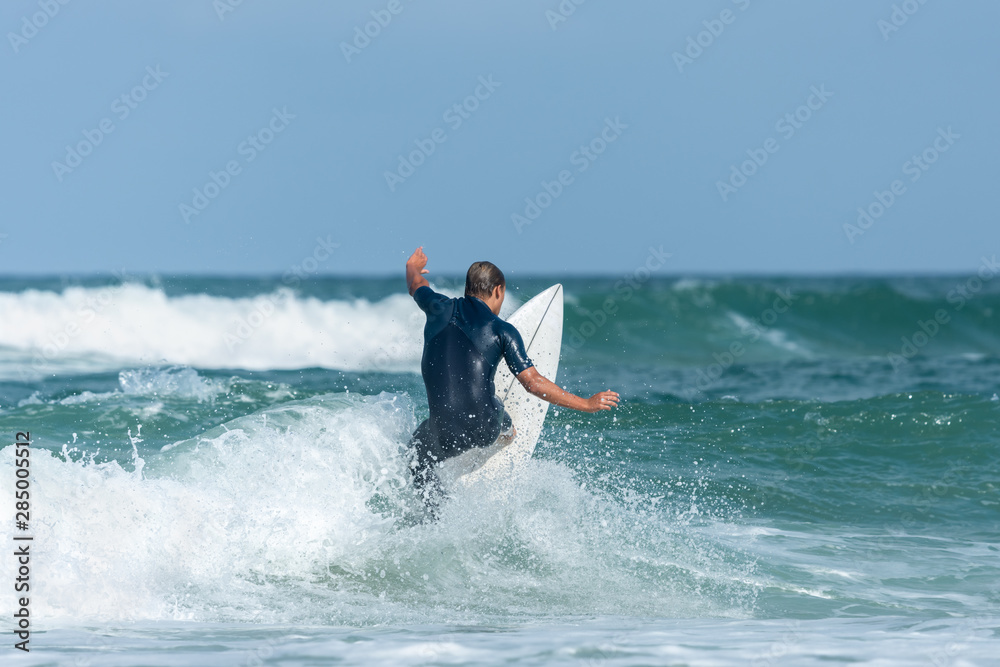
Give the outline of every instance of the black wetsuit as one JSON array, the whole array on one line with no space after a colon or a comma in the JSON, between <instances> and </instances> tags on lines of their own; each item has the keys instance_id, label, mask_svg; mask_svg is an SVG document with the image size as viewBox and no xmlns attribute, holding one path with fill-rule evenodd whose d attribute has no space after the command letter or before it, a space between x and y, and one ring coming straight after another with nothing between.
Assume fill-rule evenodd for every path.
<instances>
[{"instance_id":1,"label":"black wetsuit","mask_svg":"<svg viewBox=\"0 0 1000 667\"><path fill-rule=\"evenodd\" d=\"M430 416L416 430L411 441L416 453L415 478L418 488L434 482L433 466L438 462L474 447L483 447L492 444L500 434L510 428L510 418L495 395L494 374L502 357L515 376L534 365L528 357L521 337L515 327L495 316L483 301L474 297L450 298L435 292L429 286L422 286L412 294L417 304L427 314L421 368L427 394Z\"/></svg>"}]
</instances>

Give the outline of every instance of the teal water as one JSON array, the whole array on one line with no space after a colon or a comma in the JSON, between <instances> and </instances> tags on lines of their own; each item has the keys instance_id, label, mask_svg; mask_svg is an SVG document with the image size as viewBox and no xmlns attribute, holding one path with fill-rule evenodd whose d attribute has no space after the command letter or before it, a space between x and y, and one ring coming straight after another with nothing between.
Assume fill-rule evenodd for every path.
<instances>
[{"instance_id":1,"label":"teal water","mask_svg":"<svg viewBox=\"0 0 1000 667\"><path fill-rule=\"evenodd\" d=\"M552 409L533 460L510 481L455 492L437 523L423 523L406 469L408 435L427 411L418 366L421 316L396 279L319 279L292 285L278 278L175 278L0 281L0 434L33 433L33 649L19 664L494 664L500 662L614 664L996 664L1000 623L1000 283L981 276L891 278L641 278L633 277L566 278L566 323L559 383L580 394L615 388L624 400L615 414L587 415ZM13 508L13 447L0 448L0 506ZM512 281L507 312L556 279ZM13 544L12 516L0 524L4 544ZM0 577L12 581L15 565L6 557ZM15 601L10 593L0 603L7 619ZM454 291L459 282L442 278L437 287Z\"/></svg>"}]
</instances>

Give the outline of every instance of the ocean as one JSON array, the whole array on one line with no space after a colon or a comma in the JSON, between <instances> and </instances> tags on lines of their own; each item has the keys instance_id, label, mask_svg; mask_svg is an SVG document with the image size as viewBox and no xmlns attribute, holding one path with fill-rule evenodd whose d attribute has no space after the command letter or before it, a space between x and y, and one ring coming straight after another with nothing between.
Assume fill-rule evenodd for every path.
<instances>
[{"instance_id":1,"label":"ocean","mask_svg":"<svg viewBox=\"0 0 1000 667\"><path fill-rule=\"evenodd\" d=\"M172 277L0 278L0 538L7 552L0 562L4 665L831 665L1000 665L1000 286L986 260L977 273L950 276L736 277L673 276L511 277L503 315L556 281L565 285L566 315L559 384L580 395L613 388L623 397L618 410L590 415L552 408L533 459L508 480L455 491L436 522L423 521L407 469L407 439L428 409L419 370L423 316L406 294L403 278ZM15 521L18 489L29 490L27 522ZM439 278L431 284L454 296L462 289L458 278ZM30 433L29 464L14 443L18 432ZM14 551L30 544L26 576ZM13 589L23 574L28 592Z\"/></svg>"}]
</instances>

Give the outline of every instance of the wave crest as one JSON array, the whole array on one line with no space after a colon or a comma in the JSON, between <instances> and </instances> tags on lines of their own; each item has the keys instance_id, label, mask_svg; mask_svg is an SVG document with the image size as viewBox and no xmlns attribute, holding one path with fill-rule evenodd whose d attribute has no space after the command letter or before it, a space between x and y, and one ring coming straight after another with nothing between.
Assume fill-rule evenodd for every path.
<instances>
[{"instance_id":1,"label":"wave crest","mask_svg":"<svg viewBox=\"0 0 1000 667\"><path fill-rule=\"evenodd\" d=\"M138 284L128 284L117 287L70 287L60 293L32 290L16 293L0 292L0 312L17 325L0 328L0 347L8 350L0 361L2 375L40 375L69 368L102 370L130 365L159 364L191 365L199 368L292 369L315 367L345 370L416 371L419 365L424 316L409 297L399 293L374 302L364 299L323 301L314 297L301 297L286 289L237 299L203 294L168 296L162 289Z\"/></svg>"}]
</instances>

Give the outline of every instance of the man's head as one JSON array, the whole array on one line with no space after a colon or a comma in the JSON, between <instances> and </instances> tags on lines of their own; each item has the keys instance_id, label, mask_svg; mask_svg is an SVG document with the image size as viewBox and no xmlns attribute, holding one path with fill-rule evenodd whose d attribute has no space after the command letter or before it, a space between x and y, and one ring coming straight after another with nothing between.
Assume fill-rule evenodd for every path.
<instances>
[{"instance_id":1,"label":"man's head","mask_svg":"<svg viewBox=\"0 0 1000 667\"><path fill-rule=\"evenodd\" d=\"M505 279L501 270L489 261L480 261L472 264L467 272L465 290L465 297L477 297L486 303L494 314L498 314L505 295Z\"/></svg>"}]
</instances>

